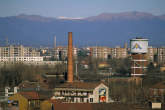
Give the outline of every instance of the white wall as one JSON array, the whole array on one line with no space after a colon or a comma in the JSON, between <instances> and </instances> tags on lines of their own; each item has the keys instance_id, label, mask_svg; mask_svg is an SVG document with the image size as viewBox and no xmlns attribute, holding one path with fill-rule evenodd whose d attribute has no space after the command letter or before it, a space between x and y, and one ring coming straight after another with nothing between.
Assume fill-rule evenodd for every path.
<instances>
[{"instance_id":1,"label":"white wall","mask_svg":"<svg viewBox=\"0 0 165 110\"><path fill-rule=\"evenodd\" d=\"M106 102L110 101L109 100L109 88L105 85L102 83L94 89L93 94L93 99L94 103L99 103L99 89L104 88L106 89Z\"/></svg>"}]
</instances>

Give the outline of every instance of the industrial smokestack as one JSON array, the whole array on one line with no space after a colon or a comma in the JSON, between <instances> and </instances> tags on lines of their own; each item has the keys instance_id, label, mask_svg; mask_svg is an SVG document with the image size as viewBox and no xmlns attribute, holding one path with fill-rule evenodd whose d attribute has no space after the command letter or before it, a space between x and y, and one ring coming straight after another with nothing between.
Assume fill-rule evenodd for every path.
<instances>
[{"instance_id":1,"label":"industrial smokestack","mask_svg":"<svg viewBox=\"0 0 165 110\"><path fill-rule=\"evenodd\" d=\"M67 78L67 82L73 82L73 60L72 47L72 32L68 32L68 71Z\"/></svg>"},{"instance_id":2,"label":"industrial smokestack","mask_svg":"<svg viewBox=\"0 0 165 110\"><path fill-rule=\"evenodd\" d=\"M56 48L56 36L54 36L54 48Z\"/></svg>"}]
</instances>

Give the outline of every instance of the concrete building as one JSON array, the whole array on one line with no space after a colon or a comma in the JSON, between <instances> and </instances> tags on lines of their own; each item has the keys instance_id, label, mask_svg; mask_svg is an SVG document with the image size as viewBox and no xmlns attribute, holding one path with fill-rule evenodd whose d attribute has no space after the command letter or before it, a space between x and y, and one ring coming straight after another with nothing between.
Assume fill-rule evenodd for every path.
<instances>
[{"instance_id":1,"label":"concrete building","mask_svg":"<svg viewBox=\"0 0 165 110\"><path fill-rule=\"evenodd\" d=\"M165 81L161 81L163 82L160 82L156 84L151 87L150 86L149 92L150 94L149 97L150 95L149 100L152 102L159 102L164 103L165 101L165 97L164 99L165 95Z\"/></svg>"},{"instance_id":2,"label":"concrete building","mask_svg":"<svg viewBox=\"0 0 165 110\"><path fill-rule=\"evenodd\" d=\"M109 88L103 83L92 83L78 82L75 82L71 83L65 83L56 87L54 90L54 95L56 99L62 99L66 101L64 102L77 103L94 103L109 102Z\"/></svg>"},{"instance_id":3,"label":"concrete building","mask_svg":"<svg viewBox=\"0 0 165 110\"><path fill-rule=\"evenodd\" d=\"M60 60L66 60L67 56L67 47L59 46L55 48L54 47L53 57L54 55L55 59Z\"/></svg>"},{"instance_id":4,"label":"concrete building","mask_svg":"<svg viewBox=\"0 0 165 110\"><path fill-rule=\"evenodd\" d=\"M28 65L41 66L47 66L52 67L58 64L67 64L67 62L66 61L62 62L64 61L17 61L19 62L12 61L8 62L10 61L0 61L0 68L3 67L5 66L3 65L8 65L21 64Z\"/></svg>"},{"instance_id":5,"label":"concrete building","mask_svg":"<svg viewBox=\"0 0 165 110\"><path fill-rule=\"evenodd\" d=\"M147 52L148 60L151 62L156 62L156 63L161 65L165 64L165 47L156 48L150 47L148 47L148 54Z\"/></svg>"},{"instance_id":6,"label":"concrete building","mask_svg":"<svg viewBox=\"0 0 165 110\"><path fill-rule=\"evenodd\" d=\"M2 57L39 57L40 56L40 52L36 52L38 51L34 48L29 47L25 47L22 45L9 45L11 46L1 47L0 48L0 52L1 50L0 55Z\"/></svg>"},{"instance_id":7,"label":"concrete building","mask_svg":"<svg viewBox=\"0 0 165 110\"><path fill-rule=\"evenodd\" d=\"M108 57L111 53L111 48L107 47L104 47L97 46L93 47L89 47L85 48L89 51L90 51L90 55L94 58L107 59L108 59Z\"/></svg>"},{"instance_id":8,"label":"concrete building","mask_svg":"<svg viewBox=\"0 0 165 110\"><path fill-rule=\"evenodd\" d=\"M0 61L3 62L12 62L27 61L43 61L43 57L40 57L40 52L38 52L35 48L25 47L21 45L9 45L11 46L1 47L0 48Z\"/></svg>"},{"instance_id":9,"label":"concrete building","mask_svg":"<svg viewBox=\"0 0 165 110\"><path fill-rule=\"evenodd\" d=\"M106 47L101 47L95 46L97 47L89 47L85 48L89 51L90 51L90 55L95 58L106 59L108 59L113 58L111 59L115 58L119 59L120 58L124 58L128 57L127 50L127 48L122 48L118 46L114 48Z\"/></svg>"},{"instance_id":10,"label":"concrete building","mask_svg":"<svg viewBox=\"0 0 165 110\"><path fill-rule=\"evenodd\" d=\"M159 47L161 48L157 48L157 58L158 64L165 64L165 47Z\"/></svg>"},{"instance_id":11,"label":"concrete building","mask_svg":"<svg viewBox=\"0 0 165 110\"><path fill-rule=\"evenodd\" d=\"M0 57L0 61L3 62L26 62L24 61L28 62L32 62L30 61L34 62L32 61L37 62L43 61L43 57Z\"/></svg>"},{"instance_id":12,"label":"concrete building","mask_svg":"<svg viewBox=\"0 0 165 110\"><path fill-rule=\"evenodd\" d=\"M149 46L148 49L148 53L147 54L149 63L150 62L154 62L158 59L156 59L157 52L157 48L155 48L151 46Z\"/></svg>"},{"instance_id":13,"label":"concrete building","mask_svg":"<svg viewBox=\"0 0 165 110\"><path fill-rule=\"evenodd\" d=\"M121 58L125 58L129 56L128 55L127 48L122 48L118 46L116 47L111 49L111 54L112 58L117 58L117 59ZM126 47L127 47L127 46L126 45Z\"/></svg>"},{"instance_id":14,"label":"concrete building","mask_svg":"<svg viewBox=\"0 0 165 110\"><path fill-rule=\"evenodd\" d=\"M54 48L52 56L54 56L55 59L60 60L66 60L67 59L68 49L67 47L63 46L56 46L58 47ZM73 47L73 54L74 58L77 58L78 48Z\"/></svg>"}]
</instances>

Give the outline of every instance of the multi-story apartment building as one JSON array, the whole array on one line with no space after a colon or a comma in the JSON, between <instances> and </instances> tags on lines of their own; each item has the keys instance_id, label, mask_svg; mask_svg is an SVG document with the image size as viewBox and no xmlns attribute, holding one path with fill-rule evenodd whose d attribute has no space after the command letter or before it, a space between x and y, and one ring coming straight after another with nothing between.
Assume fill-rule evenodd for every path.
<instances>
[{"instance_id":1,"label":"multi-story apartment building","mask_svg":"<svg viewBox=\"0 0 165 110\"><path fill-rule=\"evenodd\" d=\"M150 46L148 48L147 58L148 56L148 61L151 62L155 62L156 60L155 56L157 55L157 48L152 48L154 47Z\"/></svg>"},{"instance_id":2,"label":"multi-story apartment building","mask_svg":"<svg viewBox=\"0 0 165 110\"><path fill-rule=\"evenodd\" d=\"M148 60L151 62L157 62L159 64L164 64L165 62L165 47L155 48L151 47L148 47L148 51L147 56L148 54Z\"/></svg>"},{"instance_id":3,"label":"multi-story apartment building","mask_svg":"<svg viewBox=\"0 0 165 110\"><path fill-rule=\"evenodd\" d=\"M89 51L90 51L90 55L95 58L107 59L111 54L111 48L107 47L102 47L97 46L93 47L89 47L85 48Z\"/></svg>"},{"instance_id":4,"label":"multi-story apartment building","mask_svg":"<svg viewBox=\"0 0 165 110\"><path fill-rule=\"evenodd\" d=\"M111 51L112 58L117 58L117 59L121 58L125 58L128 57L128 53L127 55L128 51L127 53L127 48L122 48L118 46L116 47L111 49L112 53Z\"/></svg>"},{"instance_id":5,"label":"multi-story apartment building","mask_svg":"<svg viewBox=\"0 0 165 110\"><path fill-rule=\"evenodd\" d=\"M159 64L165 64L165 47L159 47L161 48L157 48L157 60Z\"/></svg>"},{"instance_id":6,"label":"multi-story apartment building","mask_svg":"<svg viewBox=\"0 0 165 110\"><path fill-rule=\"evenodd\" d=\"M127 52L127 48L115 47L116 48L103 47L99 47L95 46L97 47L90 47L86 48L90 51L92 57L97 58L105 59L112 58L118 58L116 59L121 58L126 58L128 56Z\"/></svg>"},{"instance_id":7,"label":"multi-story apartment building","mask_svg":"<svg viewBox=\"0 0 165 110\"><path fill-rule=\"evenodd\" d=\"M68 48L67 47L59 46L55 48L54 49L53 55L56 59L61 60L65 60L67 57L68 52ZM73 54L74 58L78 58L77 57L78 48L73 47Z\"/></svg>"},{"instance_id":8,"label":"multi-story apartment building","mask_svg":"<svg viewBox=\"0 0 165 110\"><path fill-rule=\"evenodd\" d=\"M40 52L39 52L34 48L29 47L25 47L21 45L9 45L11 46L0 47L0 61L8 62L9 60L9 62L12 61L12 62L17 61L43 61L43 57L40 57Z\"/></svg>"}]
</instances>

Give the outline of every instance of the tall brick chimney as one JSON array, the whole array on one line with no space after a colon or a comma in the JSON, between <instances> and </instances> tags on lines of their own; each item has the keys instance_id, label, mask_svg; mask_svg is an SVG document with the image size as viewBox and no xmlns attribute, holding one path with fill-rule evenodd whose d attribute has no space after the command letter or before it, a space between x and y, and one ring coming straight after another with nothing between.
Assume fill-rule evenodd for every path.
<instances>
[{"instance_id":1,"label":"tall brick chimney","mask_svg":"<svg viewBox=\"0 0 165 110\"><path fill-rule=\"evenodd\" d=\"M73 60L72 47L72 32L68 32L68 71L67 78L67 82L73 82Z\"/></svg>"}]
</instances>

